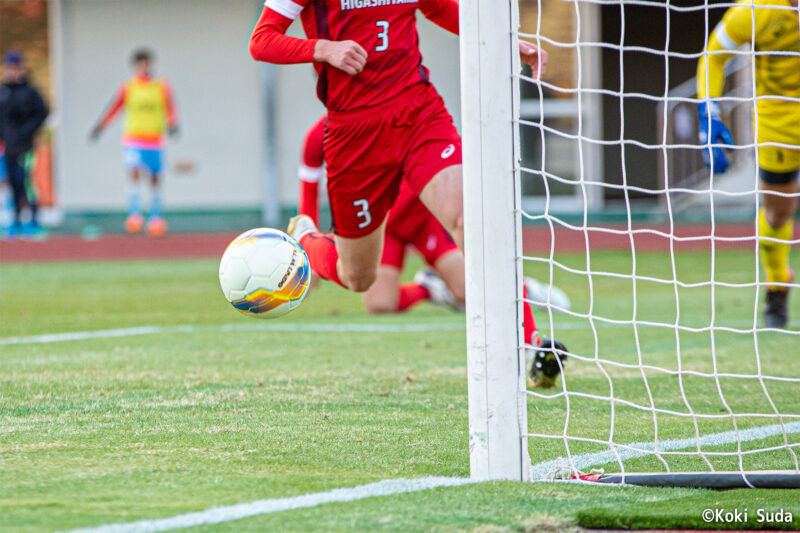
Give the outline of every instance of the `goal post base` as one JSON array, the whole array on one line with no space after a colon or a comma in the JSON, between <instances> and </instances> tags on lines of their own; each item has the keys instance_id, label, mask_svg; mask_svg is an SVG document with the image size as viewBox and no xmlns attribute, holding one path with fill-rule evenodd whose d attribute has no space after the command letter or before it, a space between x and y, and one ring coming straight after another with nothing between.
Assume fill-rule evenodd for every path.
<instances>
[{"instance_id":1,"label":"goal post base","mask_svg":"<svg viewBox=\"0 0 800 533\"><path fill-rule=\"evenodd\" d=\"M670 473L639 473L591 475L582 478L586 481L608 484L620 484L654 487L668 487L722 489L755 488L800 489L800 472L794 471L754 471L750 472L692 472Z\"/></svg>"}]
</instances>

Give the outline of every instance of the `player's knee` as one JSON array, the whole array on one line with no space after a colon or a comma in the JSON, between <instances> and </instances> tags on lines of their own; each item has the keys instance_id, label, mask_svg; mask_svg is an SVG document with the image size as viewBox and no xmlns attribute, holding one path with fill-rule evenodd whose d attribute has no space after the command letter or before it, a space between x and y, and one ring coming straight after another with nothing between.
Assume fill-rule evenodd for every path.
<instances>
[{"instance_id":1,"label":"player's knee","mask_svg":"<svg viewBox=\"0 0 800 533\"><path fill-rule=\"evenodd\" d=\"M444 224L449 234L458 242L462 242L464 229L463 226L463 210L461 209L455 208L447 214Z\"/></svg>"},{"instance_id":2,"label":"player's knee","mask_svg":"<svg viewBox=\"0 0 800 533\"><path fill-rule=\"evenodd\" d=\"M366 270L355 272L345 274L345 283L351 291L362 293L367 291L372 286L376 279L377 275L376 271L372 270Z\"/></svg>"},{"instance_id":3,"label":"player's knee","mask_svg":"<svg viewBox=\"0 0 800 533\"><path fill-rule=\"evenodd\" d=\"M788 206L767 206L765 209L765 218L770 227L775 228L779 228L788 222L794 214L794 209Z\"/></svg>"},{"instance_id":4,"label":"player's knee","mask_svg":"<svg viewBox=\"0 0 800 533\"><path fill-rule=\"evenodd\" d=\"M375 299L365 299L364 302L367 313L372 315L385 314L389 314L395 312L396 308L396 304L387 300Z\"/></svg>"}]
</instances>

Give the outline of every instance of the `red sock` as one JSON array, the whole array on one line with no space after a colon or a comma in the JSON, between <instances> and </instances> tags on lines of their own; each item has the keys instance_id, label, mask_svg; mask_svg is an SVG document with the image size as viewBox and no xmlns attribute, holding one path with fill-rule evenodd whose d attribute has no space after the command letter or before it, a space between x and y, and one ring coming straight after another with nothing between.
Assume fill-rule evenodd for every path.
<instances>
[{"instance_id":1,"label":"red sock","mask_svg":"<svg viewBox=\"0 0 800 533\"><path fill-rule=\"evenodd\" d=\"M526 345L538 346L540 341L539 340L537 329L531 305L527 300L523 301L524 317L523 325L524 327L524 341ZM523 285L523 297L527 299L527 290Z\"/></svg>"},{"instance_id":2,"label":"red sock","mask_svg":"<svg viewBox=\"0 0 800 533\"><path fill-rule=\"evenodd\" d=\"M399 291L396 311L401 312L406 310L421 301L428 299L430 295L428 290L424 287L416 283L404 283L400 286Z\"/></svg>"},{"instance_id":3,"label":"red sock","mask_svg":"<svg viewBox=\"0 0 800 533\"><path fill-rule=\"evenodd\" d=\"M300 243L308 255L312 270L322 278L334 282L343 287L346 288L339 278L337 270L338 254L332 233L328 235L316 232L312 232L302 237Z\"/></svg>"}]
</instances>

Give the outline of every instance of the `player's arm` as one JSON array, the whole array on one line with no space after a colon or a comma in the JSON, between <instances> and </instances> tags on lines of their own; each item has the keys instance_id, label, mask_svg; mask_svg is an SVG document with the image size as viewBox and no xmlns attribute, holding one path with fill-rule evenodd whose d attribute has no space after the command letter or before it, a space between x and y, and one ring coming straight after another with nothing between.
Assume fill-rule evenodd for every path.
<instances>
[{"instance_id":1,"label":"player's arm","mask_svg":"<svg viewBox=\"0 0 800 533\"><path fill-rule=\"evenodd\" d=\"M710 147L701 151L706 165L715 172L724 173L730 164L721 146L710 146L723 144L730 145L735 144L730 131L721 118L719 106L716 100L722 95L725 79L725 66L733 56L733 52L743 44L751 39L753 8L741 6L729 9L721 21L709 36L705 54L698 60L697 77L697 95L701 101L698 106L698 135L700 143Z\"/></svg>"},{"instance_id":2,"label":"player's arm","mask_svg":"<svg viewBox=\"0 0 800 533\"><path fill-rule=\"evenodd\" d=\"M310 216L315 224L319 226L319 182L323 173L324 158L323 147L325 122L328 116L323 116L306 133L302 149L302 159L298 173L300 184L300 191L298 209L298 214Z\"/></svg>"},{"instance_id":3,"label":"player's arm","mask_svg":"<svg viewBox=\"0 0 800 533\"><path fill-rule=\"evenodd\" d=\"M420 0L418 5L420 10L427 19L446 30L455 34L459 34L459 5L457 0Z\"/></svg>"},{"instance_id":4,"label":"player's arm","mask_svg":"<svg viewBox=\"0 0 800 533\"><path fill-rule=\"evenodd\" d=\"M166 113L166 123L171 136L177 135L179 128L179 122L176 104L175 103L174 94L171 85L168 81L163 81L163 88Z\"/></svg>"},{"instance_id":5,"label":"player's arm","mask_svg":"<svg viewBox=\"0 0 800 533\"><path fill-rule=\"evenodd\" d=\"M90 132L90 140L94 141L98 139L103 130L112 123L122 110L124 108L126 91L124 83L115 94L112 100L106 108L97 122Z\"/></svg>"},{"instance_id":6,"label":"player's arm","mask_svg":"<svg viewBox=\"0 0 800 533\"><path fill-rule=\"evenodd\" d=\"M255 60L277 64L290 64L314 62L325 62L352 75L359 74L367 61L367 52L356 41L331 41L323 39L305 39L285 35L286 31L304 8L308 0L302 0L298 3L288 0L267 0L261 16L251 36L249 48L251 55Z\"/></svg>"},{"instance_id":7,"label":"player's arm","mask_svg":"<svg viewBox=\"0 0 800 533\"><path fill-rule=\"evenodd\" d=\"M420 0L418 5L420 10L426 18L446 30L459 35L459 5L457 0ZM530 65L533 70L534 79L540 77L543 72L547 62L547 53L539 48L535 44L524 41L519 41L520 56L523 63Z\"/></svg>"}]
</instances>

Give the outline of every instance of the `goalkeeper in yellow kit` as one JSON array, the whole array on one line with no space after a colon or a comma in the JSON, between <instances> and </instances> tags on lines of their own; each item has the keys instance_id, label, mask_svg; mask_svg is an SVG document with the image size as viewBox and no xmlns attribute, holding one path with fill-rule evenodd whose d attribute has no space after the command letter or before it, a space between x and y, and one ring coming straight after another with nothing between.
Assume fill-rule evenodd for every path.
<instances>
[{"instance_id":1,"label":"goalkeeper in yellow kit","mask_svg":"<svg viewBox=\"0 0 800 533\"><path fill-rule=\"evenodd\" d=\"M709 38L706 54L700 59L697 74L697 92L701 102L698 109L699 115L700 142L708 147L702 152L707 165L715 172L724 173L729 163L720 145L733 145L733 140L729 131L720 118L719 107L715 100L722 95L726 64L740 46L749 44L755 52L754 62L757 104L754 123L761 189L764 193L758 223L760 253L766 272L767 288L765 317L766 327L783 328L788 322L787 299L789 286L795 279L789 264L790 243L792 239L794 217L797 207L798 177L800 166L800 29L798 25L798 0L740 0L739 5L729 8Z\"/></svg>"}]
</instances>

